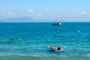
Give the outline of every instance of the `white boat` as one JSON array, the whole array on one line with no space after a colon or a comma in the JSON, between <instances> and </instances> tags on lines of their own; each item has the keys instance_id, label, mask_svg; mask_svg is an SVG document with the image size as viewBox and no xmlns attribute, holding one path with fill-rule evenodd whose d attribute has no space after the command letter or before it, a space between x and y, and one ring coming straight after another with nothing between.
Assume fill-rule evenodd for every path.
<instances>
[{"instance_id":1,"label":"white boat","mask_svg":"<svg viewBox=\"0 0 90 60\"><path fill-rule=\"evenodd\" d=\"M62 25L59 21L58 25Z\"/></svg>"},{"instance_id":2,"label":"white boat","mask_svg":"<svg viewBox=\"0 0 90 60\"><path fill-rule=\"evenodd\" d=\"M58 23L54 23L51 25L56 26L61 26L63 24L60 22L56 22Z\"/></svg>"}]
</instances>

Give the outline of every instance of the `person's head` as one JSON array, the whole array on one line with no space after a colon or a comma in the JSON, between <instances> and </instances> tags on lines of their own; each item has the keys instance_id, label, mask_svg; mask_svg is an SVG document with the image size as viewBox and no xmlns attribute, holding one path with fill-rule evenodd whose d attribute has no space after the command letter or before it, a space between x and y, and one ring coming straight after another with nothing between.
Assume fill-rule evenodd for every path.
<instances>
[{"instance_id":1,"label":"person's head","mask_svg":"<svg viewBox=\"0 0 90 60\"><path fill-rule=\"evenodd\" d=\"M57 50L61 50L61 47L58 47Z\"/></svg>"}]
</instances>

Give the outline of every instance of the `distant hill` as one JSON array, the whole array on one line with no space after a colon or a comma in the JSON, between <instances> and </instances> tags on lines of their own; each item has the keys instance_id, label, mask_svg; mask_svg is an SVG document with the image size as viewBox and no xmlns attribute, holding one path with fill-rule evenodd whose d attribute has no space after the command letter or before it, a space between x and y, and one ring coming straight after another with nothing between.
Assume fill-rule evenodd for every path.
<instances>
[{"instance_id":1,"label":"distant hill","mask_svg":"<svg viewBox=\"0 0 90 60\"><path fill-rule=\"evenodd\" d=\"M0 19L0 21L5 22L52 22L54 20L50 20L46 18L47 19L41 19L39 18L37 19L29 17L18 17L16 18L10 18L4 19Z\"/></svg>"},{"instance_id":2,"label":"distant hill","mask_svg":"<svg viewBox=\"0 0 90 60\"><path fill-rule=\"evenodd\" d=\"M27 17L19 17L15 18L10 18L4 19L0 19L0 21L5 22L30 22L34 21L34 19Z\"/></svg>"}]
</instances>

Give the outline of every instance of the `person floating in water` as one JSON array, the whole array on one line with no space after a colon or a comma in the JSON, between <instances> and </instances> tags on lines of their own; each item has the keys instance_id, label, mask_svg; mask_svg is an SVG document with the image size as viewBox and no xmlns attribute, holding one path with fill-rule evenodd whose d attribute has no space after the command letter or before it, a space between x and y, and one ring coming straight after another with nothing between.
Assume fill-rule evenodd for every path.
<instances>
[{"instance_id":1,"label":"person floating in water","mask_svg":"<svg viewBox=\"0 0 90 60\"><path fill-rule=\"evenodd\" d=\"M59 50L64 50L60 47L55 48L51 46L48 46L48 50L52 51Z\"/></svg>"}]
</instances>

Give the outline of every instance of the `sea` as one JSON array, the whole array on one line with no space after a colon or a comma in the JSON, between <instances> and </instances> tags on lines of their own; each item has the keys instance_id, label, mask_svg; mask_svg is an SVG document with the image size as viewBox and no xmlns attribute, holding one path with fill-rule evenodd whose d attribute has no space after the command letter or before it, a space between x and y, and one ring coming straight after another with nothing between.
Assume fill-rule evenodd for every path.
<instances>
[{"instance_id":1,"label":"sea","mask_svg":"<svg viewBox=\"0 0 90 60\"><path fill-rule=\"evenodd\" d=\"M57 26L51 25L54 23L52 22L33 22L27 23L29 22L25 23L17 23L11 22L13 23L5 22L7 23L2 22L1 24L0 22L0 60L21 60L19 59L24 60L90 60L90 22L62 22L62 25L61 26ZM48 46L59 47L63 48L63 51L59 52L52 52L48 51Z\"/></svg>"}]
</instances>

